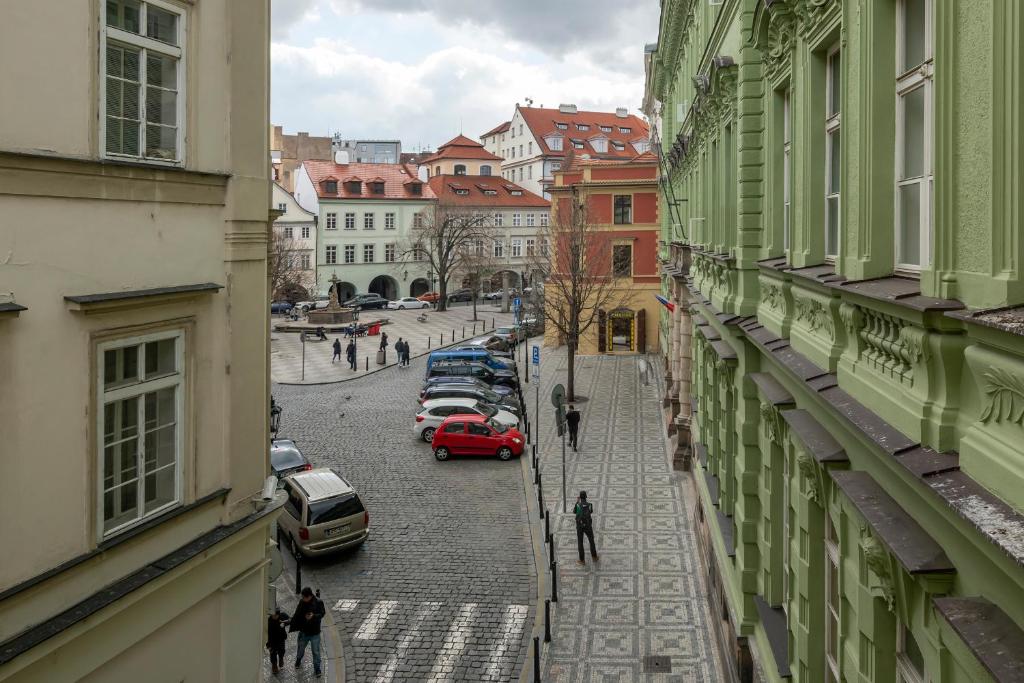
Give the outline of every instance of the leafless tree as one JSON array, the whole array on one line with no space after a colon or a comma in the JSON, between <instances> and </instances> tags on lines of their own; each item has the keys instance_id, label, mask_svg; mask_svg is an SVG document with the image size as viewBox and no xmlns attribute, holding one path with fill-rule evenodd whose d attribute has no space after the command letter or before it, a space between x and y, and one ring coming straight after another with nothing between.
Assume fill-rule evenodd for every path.
<instances>
[{"instance_id":1,"label":"leafless tree","mask_svg":"<svg viewBox=\"0 0 1024 683\"><path fill-rule=\"evenodd\" d=\"M551 201L559 203L532 265L544 278L544 316L557 331L561 340L567 345L568 359L567 400L575 400L575 361L580 337L597 321L600 311L610 307L628 305L630 294L615 281L611 233L603 230L591 218L586 192L573 187L568 193L555 193Z\"/></svg>"},{"instance_id":2,"label":"leafless tree","mask_svg":"<svg viewBox=\"0 0 1024 683\"><path fill-rule=\"evenodd\" d=\"M485 284L489 285L492 277L502 265L501 261L493 256L493 237L477 236L467 242L463 247L462 264L462 271L467 279L474 294L473 301L473 321L477 321L477 301L483 293ZM483 231L489 233L488 229Z\"/></svg>"},{"instance_id":3,"label":"leafless tree","mask_svg":"<svg viewBox=\"0 0 1024 683\"><path fill-rule=\"evenodd\" d=\"M274 228L268 247L268 269L270 281L270 290L274 298L292 299L297 297L302 298L308 297L309 289L315 284L309 270L302 267L303 250L295 239L286 237L281 229Z\"/></svg>"},{"instance_id":4,"label":"leafless tree","mask_svg":"<svg viewBox=\"0 0 1024 683\"><path fill-rule=\"evenodd\" d=\"M410 238L400 246L399 261L405 264L419 264L426 262L438 279L438 292L437 311L446 310L449 283L452 277L465 271L468 253L467 246L478 240L490 240L490 220L488 216L466 208L438 202L432 209L424 210L421 221L411 229Z\"/></svg>"}]
</instances>

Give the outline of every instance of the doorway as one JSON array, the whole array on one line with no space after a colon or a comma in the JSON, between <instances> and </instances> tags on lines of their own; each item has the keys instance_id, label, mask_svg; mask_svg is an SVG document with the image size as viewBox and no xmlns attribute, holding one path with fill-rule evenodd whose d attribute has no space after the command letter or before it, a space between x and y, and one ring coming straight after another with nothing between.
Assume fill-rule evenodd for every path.
<instances>
[{"instance_id":1,"label":"doorway","mask_svg":"<svg viewBox=\"0 0 1024 683\"><path fill-rule=\"evenodd\" d=\"M608 345L607 352L632 352L636 350L635 336L635 313L629 309L615 309L608 314L607 329L607 341Z\"/></svg>"}]
</instances>

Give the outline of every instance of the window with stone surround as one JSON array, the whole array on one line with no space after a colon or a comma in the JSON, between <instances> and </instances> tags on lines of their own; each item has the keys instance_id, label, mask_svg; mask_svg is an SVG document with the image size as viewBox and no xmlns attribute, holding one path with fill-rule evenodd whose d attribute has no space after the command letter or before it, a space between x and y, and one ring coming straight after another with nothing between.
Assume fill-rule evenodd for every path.
<instances>
[{"instance_id":1,"label":"window with stone surround","mask_svg":"<svg viewBox=\"0 0 1024 683\"><path fill-rule=\"evenodd\" d=\"M332 265L337 263L337 245L327 245L325 248L325 264Z\"/></svg>"},{"instance_id":2,"label":"window with stone surround","mask_svg":"<svg viewBox=\"0 0 1024 683\"><path fill-rule=\"evenodd\" d=\"M829 512L826 508L825 513L826 535L824 545L825 589L825 651L826 683L838 683L842 680L839 675L840 623L841 594L839 564L840 555L838 534Z\"/></svg>"},{"instance_id":3,"label":"window with stone surround","mask_svg":"<svg viewBox=\"0 0 1024 683\"><path fill-rule=\"evenodd\" d=\"M344 264L351 264L355 263L355 245L344 245Z\"/></svg>"},{"instance_id":4,"label":"window with stone surround","mask_svg":"<svg viewBox=\"0 0 1024 683\"><path fill-rule=\"evenodd\" d=\"M824 255L826 261L834 262L839 250L841 217L840 196L841 168L841 143L840 134L841 112L841 51L837 46L829 52L826 62L826 84L825 93L826 99L825 142L826 162L825 185L825 224Z\"/></svg>"}]
</instances>

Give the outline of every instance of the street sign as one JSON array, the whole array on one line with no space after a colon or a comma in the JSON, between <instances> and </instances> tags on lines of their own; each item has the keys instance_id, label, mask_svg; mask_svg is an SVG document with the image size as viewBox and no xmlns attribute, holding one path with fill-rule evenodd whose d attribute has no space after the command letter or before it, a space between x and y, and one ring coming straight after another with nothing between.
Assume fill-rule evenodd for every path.
<instances>
[{"instance_id":1,"label":"street sign","mask_svg":"<svg viewBox=\"0 0 1024 683\"><path fill-rule=\"evenodd\" d=\"M565 391L564 386L559 383L554 386L551 393L551 402L554 407L558 408L564 403Z\"/></svg>"},{"instance_id":2,"label":"street sign","mask_svg":"<svg viewBox=\"0 0 1024 683\"><path fill-rule=\"evenodd\" d=\"M532 365L539 365L540 361L540 349L539 345L532 345Z\"/></svg>"},{"instance_id":3,"label":"street sign","mask_svg":"<svg viewBox=\"0 0 1024 683\"><path fill-rule=\"evenodd\" d=\"M539 365L534 364L533 367L532 375L534 380L539 380L540 376L539 369Z\"/></svg>"}]
</instances>

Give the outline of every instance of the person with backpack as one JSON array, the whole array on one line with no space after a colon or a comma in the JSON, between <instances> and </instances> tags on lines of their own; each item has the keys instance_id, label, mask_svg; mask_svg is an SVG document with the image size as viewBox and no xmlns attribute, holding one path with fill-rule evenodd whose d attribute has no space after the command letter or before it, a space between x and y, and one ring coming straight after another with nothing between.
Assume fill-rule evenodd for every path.
<instances>
[{"instance_id":1,"label":"person with backpack","mask_svg":"<svg viewBox=\"0 0 1024 683\"><path fill-rule=\"evenodd\" d=\"M588 539L592 558L596 563L599 559L596 547L593 526L593 505L587 501L587 491L580 491L574 509L576 524L578 544L578 564L585 565L584 547L583 542L584 534Z\"/></svg>"}]
</instances>

